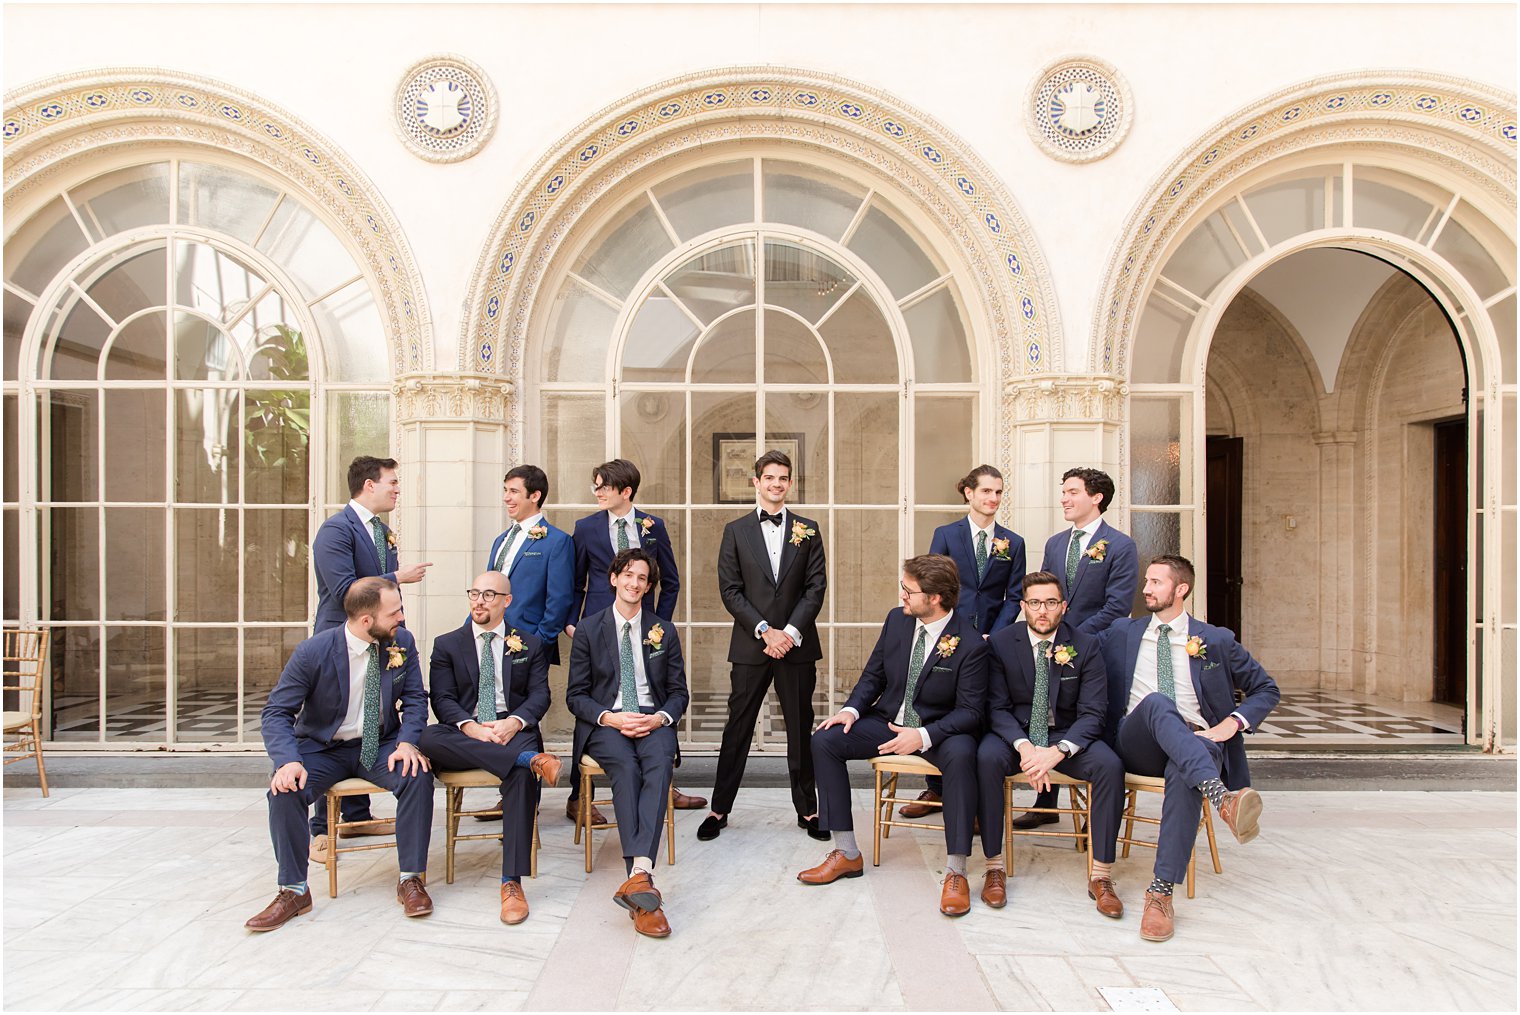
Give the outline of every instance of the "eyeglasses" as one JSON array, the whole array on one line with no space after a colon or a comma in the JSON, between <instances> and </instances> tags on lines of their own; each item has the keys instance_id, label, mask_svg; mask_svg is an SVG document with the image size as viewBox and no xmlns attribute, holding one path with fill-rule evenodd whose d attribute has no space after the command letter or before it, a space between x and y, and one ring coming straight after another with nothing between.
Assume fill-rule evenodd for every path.
<instances>
[{"instance_id":1,"label":"eyeglasses","mask_svg":"<svg viewBox=\"0 0 1520 1015\"><path fill-rule=\"evenodd\" d=\"M1064 601L1060 599L1034 600L1024 599L1021 603L1027 611L1053 611L1061 607Z\"/></svg>"},{"instance_id":2,"label":"eyeglasses","mask_svg":"<svg viewBox=\"0 0 1520 1015\"><path fill-rule=\"evenodd\" d=\"M612 490L611 484L605 483L597 483L592 485L590 489L593 494L595 494L603 490Z\"/></svg>"},{"instance_id":3,"label":"eyeglasses","mask_svg":"<svg viewBox=\"0 0 1520 1015\"><path fill-rule=\"evenodd\" d=\"M465 591L470 601L480 601L488 605L497 598L508 594L489 589L484 590L471 588Z\"/></svg>"},{"instance_id":4,"label":"eyeglasses","mask_svg":"<svg viewBox=\"0 0 1520 1015\"><path fill-rule=\"evenodd\" d=\"M920 594L924 594L922 589L911 589L904 583L900 581L899 584L903 592L910 596Z\"/></svg>"}]
</instances>

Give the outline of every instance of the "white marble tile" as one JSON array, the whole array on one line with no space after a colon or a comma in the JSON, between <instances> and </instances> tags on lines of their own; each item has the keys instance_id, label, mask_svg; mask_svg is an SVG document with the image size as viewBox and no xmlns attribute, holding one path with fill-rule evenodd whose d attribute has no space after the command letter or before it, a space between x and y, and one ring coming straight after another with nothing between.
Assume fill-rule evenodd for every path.
<instances>
[{"instance_id":1,"label":"white marble tile","mask_svg":"<svg viewBox=\"0 0 1520 1015\"><path fill-rule=\"evenodd\" d=\"M76 997L68 1005L66 1009L76 1011L225 1011L244 992L234 989L142 989L98 988L87 991Z\"/></svg>"},{"instance_id":2,"label":"white marble tile","mask_svg":"<svg viewBox=\"0 0 1520 1015\"><path fill-rule=\"evenodd\" d=\"M514 1011L523 1010L523 1005L527 998L527 992L469 990L446 990L435 1010L451 1012L490 1011ZM373 1010L402 1011L384 1004L387 995L382 995L382 1004Z\"/></svg>"}]
</instances>

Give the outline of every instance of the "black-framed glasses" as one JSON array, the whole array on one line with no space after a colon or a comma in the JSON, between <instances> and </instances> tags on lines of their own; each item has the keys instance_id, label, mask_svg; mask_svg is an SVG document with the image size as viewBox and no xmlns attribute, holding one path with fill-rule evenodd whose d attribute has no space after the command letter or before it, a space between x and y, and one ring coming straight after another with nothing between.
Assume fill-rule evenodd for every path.
<instances>
[{"instance_id":1,"label":"black-framed glasses","mask_svg":"<svg viewBox=\"0 0 1520 1015\"><path fill-rule=\"evenodd\" d=\"M904 583L900 581L899 584L903 592L910 596L920 594L924 594L922 589L911 589Z\"/></svg>"},{"instance_id":2,"label":"black-framed glasses","mask_svg":"<svg viewBox=\"0 0 1520 1015\"><path fill-rule=\"evenodd\" d=\"M1026 599L1021 601L1025 609L1029 611L1053 611L1059 608L1063 604L1064 600L1058 599L1034 600Z\"/></svg>"},{"instance_id":3,"label":"black-framed glasses","mask_svg":"<svg viewBox=\"0 0 1520 1015\"><path fill-rule=\"evenodd\" d=\"M471 602L479 601L488 605L493 602L500 596L505 596L506 594L489 589L483 590L472 588L466 590L466 594Z\"/></svg>"}]
</instances>

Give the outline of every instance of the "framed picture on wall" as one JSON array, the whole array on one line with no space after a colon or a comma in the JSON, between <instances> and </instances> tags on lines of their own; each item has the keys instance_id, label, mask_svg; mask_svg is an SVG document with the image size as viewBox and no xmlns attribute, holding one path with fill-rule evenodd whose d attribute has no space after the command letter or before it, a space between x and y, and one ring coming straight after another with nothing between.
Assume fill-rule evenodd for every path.
<instances>
[{"instance_id":1,"label":"framed picture on wall","mask_svg":"<svg viewBox=\"0 0 1520 1015\"><path fill-rule=\"evenodd\" d=\"M753 476L756 457L756 435L752 433L713 433L714 489L713 503L736 504L749 504L754 502ZM789 502L804 502L804 477L802 472L804 435L800 433L768 434L764 450L777 450L787 455L792 463L793 488L788 498Z\"/></svg>"}]
</instances>

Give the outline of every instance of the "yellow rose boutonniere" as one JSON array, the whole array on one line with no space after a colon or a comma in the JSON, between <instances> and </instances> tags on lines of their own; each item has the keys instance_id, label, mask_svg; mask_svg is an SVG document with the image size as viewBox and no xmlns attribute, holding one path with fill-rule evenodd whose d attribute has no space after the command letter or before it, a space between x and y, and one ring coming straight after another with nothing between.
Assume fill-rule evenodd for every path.
<instances>
[{"instance_id":1,"label":"yellow rose boutonniere","mask_svg":"<svg viewBox=\"0 0 1520 1015\"><path fill-rule=\"evenodd\" d=\"M1004 560L1010 560L1010 540L1006 538L994 538L991 543L992 555L995 559Z\"/></svg>"},{"instance_id":2,"label":"yellow rose boutonniere","mask_svg":"<svg viewBox=\"0 0 1520 1015\"><path fill-rule=\"evenodd\" d=\"M1200 658L1207 658L1207 648L1201 637L1195 635L1189 638L1185 645L1185 651L1189 657Z\"/></svg>"},{"instance_id":3,"label":"yellow rose boutonniere","mask_svg":"<svg viewBox=\"0 0 1520 1015\"><path fill-rule=\"evenodd\" d=\"M386 540L388 545L391 550L397 549L398 545L397 537L394 530L387 530Z\"/></svg>"},{"instance_id":4,"label":"yellow rose boutonniere","mask_svg":"<svg viewBox=\"0 0 1520 1015\"><path fill-rule=\"evenodd\" d=\"M660 624L656 623L650 629L647 636L643 641L644 644L654 649L659 649L662 643L664 634L663 628Z\"/></svg>"},{"instance_id":5,"label":"yellow rose boutonniere","mask_svg":"<svg viewBox=\"0 0 1520 1015\"><path fill-rule=\"evenodd\" d=\"M1069 644L1057 647L1051 652L1047 654L1059 665L1067 665L1074 661L1077 657L1077 651L1073 645Z\"/></svg>"},{"instance_id":6,"label":"yellow rose boutonniere","mask_svg":"<svg viewBox=\"0 0 1520 1015\"><path fill-rule=\"evenodd\" d=\"M647 539L654 525L654 518L646 516L640 520L640 524L642 531L641 539Z\"/></svg>"},{"instance_id":7,"label":"yellow rose boutonniere","mask_svg":"<svg viewBox=\"0 0 1520 1015\"><path fill-rule=\"evenodd\" d=\"M949 636L947 635L940 638L936 645L936 651L943 658L948 658L953 655L956 650L961 639L959 636Z\"/></svg>"},{"instance_id":8,"label":"yellow rose boutonniere","mask_svg":"<svg viewBox=\"0 0 1520 1015\"><path fill-rule=\"evenodd\" d=\"M393 644L386 647L387 655L387 669L394 669L404 666L406 658L406 648Z\"/></svg>"},{"instance_id":9,"label":"yellow rose boutonniere","mask_svg":"<svg viewBox=\"0 0 1520 1015\"><path fill-rule=\"evenodd\" d=\"M543 538L547 535L548 530L546 525L541 524L528 529L527 536L533 540L539 540Z\"/></svg>"},{"instance_id":10,"label":"yellow rose boutonniere","mask_svg":"<svg viewBox=\"0 0 1520 1015\"><path fill-rule=\"evenodd\" d=\"M1091 545L1084 554L1095 562L1101 562L1105 559L1107 550L1108 542L1105 538Z\"/></svg>"},{"instance_id":11,"label":"yellow rose boutonniere","mask_svg":"<svg viewBox=\"0 0 1520 1015\"><path fill-rule=\"evenodd\" d=\"M514 628L504 641L504 646L510 654L517 654L523 652L525 648L521 635Z\"/></svg>"},{"instance_id":12,"label":"yellow rose boutonniere","mask_svg":"<svg viewBox=\"0 0 1520 1015\"><path fill-rule=\"evenodd\" d=\"M794 521L792 526L791 535L789 542L795 546L800 546L803 541L816 535L816 530L807 526L802 521Z\"/></svg>"}]
</instances>

